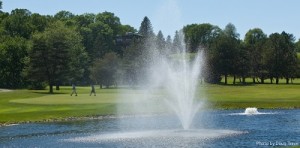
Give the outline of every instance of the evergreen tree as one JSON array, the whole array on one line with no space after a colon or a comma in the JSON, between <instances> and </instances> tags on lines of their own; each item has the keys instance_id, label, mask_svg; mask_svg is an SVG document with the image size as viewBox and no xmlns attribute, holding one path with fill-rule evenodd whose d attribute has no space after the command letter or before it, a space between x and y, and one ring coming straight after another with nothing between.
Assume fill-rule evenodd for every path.
<instances>
[{"instance_id":1,"label":"evergreen tree","mask_svg":"<svg viewBox=\"0 0 300 148\"><path fill-rule=\"evenodd\" d=\"M168 35L166 39L166 47L167 53L171 53L170 52L172 48L172 39L170 35Z\"/></svg>"},{"instance_id":2,"label":"evergreen tree","mask_svg":"<svg viewBox=\"0 0 300 148\"><path fill-rule=\"evenodd\" d=\"M138 33L143 36L144 40L148 40L153 41L155 35L153 31L152 25L148 17L146 15L143 20L139 29Z\"/></svg>"},{"instance_id":3,"label":"evergreen tree","mask_svg":"<svg viewBox=\"0 0 300 148\"><path fill-rule=\"evenodd\" d=\"M81 65L87 61L83 48L81 44L81 39L79 35L75 31L71 29L66 27L62 22L56 22L47 27L44 33L37 33L33 36L32 43L32 49L29 53L29 61L27 71L28 77L33 81L46 81L49 86L49 92L53 94L53 86L71 80L75 81L74 78L77 77L77 78L81 76L83 72L83 67L87 65Z\"/></svg>"},{"instance_id":4,"label":"evergreen tree","mask_svg":"<svg viewBox=\"0 0 300 148\"><path fill-rule=\"evenodd\" d=\"M165 54L166 50L165 47L166 49L166 42L164 37L161 31L159 31L156 37L156 45L158 49L161 54Z\"/></svg>"},{"instance_id":5,"label":"evergreen tree","mask_svg":"<svg viewBox=\"0 0 300 148\"><path fill-rule=\"evenodd\" d=\"M175 31L175 33L173 41L173 48L171 52L176 53L182 52L185 48L184 45L182 36L184 36L180 33L182 32Z\"/></svg>"}]
</instances>

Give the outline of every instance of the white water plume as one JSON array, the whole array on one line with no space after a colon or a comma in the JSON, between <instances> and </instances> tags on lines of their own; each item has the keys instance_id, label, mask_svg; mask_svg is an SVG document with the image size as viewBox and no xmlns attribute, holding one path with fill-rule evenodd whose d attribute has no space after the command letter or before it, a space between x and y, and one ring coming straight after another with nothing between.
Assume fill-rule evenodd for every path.
<instances>
[{"instance_id":1,"label":"white water plume","mask_svg":"<svg viewBox=\"0 0 300 148\"><path fill-rule=\"evenodd\" d=\"M195 115L201 106L202 104L197 101L195 95L198 84L201 65L202 54L198 53L195 59L191 64L186 57L186 52L182 52L177 62L174 64L166 59L165 60L161 66L165 67L165 70L159 73L164 73L165 79L162 85L165 89L166 93L165 98L166 103L176 114L181 122L183 128L188 130L190 126Z\"/></svg>"},{"instance_id":2,"label":"white water plume","mask_svg":"<svg viewBox=\"0 0 300 148\"><path fill-rule=\"evenodd\" d=\"M198 91L198 84L201 71L204 60L202 52L200 50L196 53L189 53L185 44L183 32L179 30L175 46L160 49L159 45L156 45L156 41L149 39L145 45L148 45L142 49L137 49L142 51L142 55L140 59L142 59L144 65L142 67L141 73L138 77L140 81L138 84L142 84L143 88L143 98L140 94L133 98L140 101L131 104L127 104L126 108L132 112L141 113L158 113L161 111L171 110L178 117L183 129L190 129L194 117L204 103L198 100L201 100L195 96ZM164 22L168 22L168 18L174 18L179 17L180 11L178 6L176 0L168 0L167 3L163 4L161 10L171 11L171 10L177 13L169 15ZM121 113L123 111L119 108L124 108L124 104L121 104L118 109Z\"/></svg>"},{"instance_id":3,"label":"white water plume","mask_svg":"<svg viewBox=\"0 0 300 148\"><path fill-rule=\"evenodd\" d=\"M184 41L184 37L182 33L180 33L181 44L180 48L175 48L170 50L170 52L167 52L167 49L157 49L155 43L151 43L147 44L150 45L147 50L149 55L147 55L150 60L146 66L146 74L143 79L145 89L143 92L143 97L140 95L134 98L141 98L135 100L141 100L127 107L133 112L140 113L155 113L159 107L169 110L176 114L181 124L183 129L189 129L192 123L193 119L195 115L199 110L203 104L203 100L201 103L196 96L200 74L203 62L203 56L202 52L194 53L188 53ZM158 50L166 50L163 52Z\"/></svg>"},{"instance_id":4,"label":"white water plume","mask_svg":"<svg viewBox=\"0 0 300 148\"><path fill-rule=\"evenodd\" d=\"M254 107L250 107L245 109L245 114L253 115L254 114L259 114L258 110L256 110L258 109Z\"/></svg>"}]
</instances>

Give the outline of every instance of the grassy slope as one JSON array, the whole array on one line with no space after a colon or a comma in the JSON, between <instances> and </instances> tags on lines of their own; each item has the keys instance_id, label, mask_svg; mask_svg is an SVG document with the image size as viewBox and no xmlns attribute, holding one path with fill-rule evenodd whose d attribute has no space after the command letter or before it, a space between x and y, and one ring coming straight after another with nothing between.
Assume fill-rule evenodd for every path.
<instances>
[{"instance_id":1,"label":"grassy slope","mask_svg":"<svg viewBox=\"0 0 300 148\"><path fill-rule=\"evenodd\" d=\"M89 96L90 87L79 87L78 90L79 95L77 97L68 95L71 91L71 87L61 87L61 90L52 95L47 94L47 91L16 90L12 92L0 92L0 123L11 123L23 121L39 121L51 119L57 119L76 116L85 116L102 115L115 114L117 111L116 105L119 104L125 108L121 112L125 114L129 112L130 108L127 108L126 104L138 101L138 100L143 98L143 94L138 90L126 90L126 94L122 96L118 95L119 91L125 91L120 89L97 89L97 96ZM243 108L247 107L270 108L300 108L300 85L295 84L293 85L286 85L282 84L278 85L272 85L267 84L263 85L235 86L231 85L227 86L223 85L204 85L199 87L198 98L206 98L207 102L212 106L209 107L220 108ZM205 92L204 94L200 92Z\"/></svg>"}]
</instances>

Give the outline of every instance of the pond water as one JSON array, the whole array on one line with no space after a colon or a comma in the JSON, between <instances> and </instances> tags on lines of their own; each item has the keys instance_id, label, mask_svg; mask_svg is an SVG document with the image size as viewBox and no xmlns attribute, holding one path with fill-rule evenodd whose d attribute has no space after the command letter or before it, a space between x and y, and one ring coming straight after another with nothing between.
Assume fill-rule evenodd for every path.
<instances>
[{"instance_id":1,"label":"pond water","mask_svg":"<svg viewBox=\"0 0 300 148\"><path fill-rule=\"evenodd\" d=\"M259 110L260 114L251 115L245 114L243 110L219 110L203 111L197 114L193 122L191 130L182 130L179 120L172 115L127 116L114 118L108 118L93 120L47 123L34 123L14 125L10 126L0 127L0 147L173 147L244 147L252 147L285 146L300 146L300 109L295 110Z\"/></svg>"}]
</instances>

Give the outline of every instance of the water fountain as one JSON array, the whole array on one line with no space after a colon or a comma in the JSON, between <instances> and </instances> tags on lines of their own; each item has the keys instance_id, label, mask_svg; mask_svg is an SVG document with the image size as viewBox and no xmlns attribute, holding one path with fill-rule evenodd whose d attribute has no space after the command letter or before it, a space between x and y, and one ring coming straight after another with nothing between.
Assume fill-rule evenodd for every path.
<instances>
[{"instance_id":1,"label":"water fountain","mask_svg":"<svg viewBox=\"0 0 300 148\"><path fill-rule=\"evenodd\" d=\"M244 113L247 115L252 115L259 114L258 110L256 109L258 108L253 107L250 107L246 108Z\"/></svg>"},{"instance_id":2,"label":"water fountain","mask_svg":"<svg viewBox=\"0 0 300 148\"><path fill-rule=\"evenodd\" d=\"M203 65L206 62L200 48L198 53L188 53L184 40L184 36L182 31L179 31L180 46L176 48L167 49L159 49L153 40L149 40L145 49L139 49L144 51L147 61L146 65L143 65L146 69L141 78L143 86L141 91L143 95L139 94L135 95L131 95L131 98L124 97L128 92L124 92L120 94L120 98L138 100L124 107L124 104L120 104L118 108L121 116L124 111L123 109L130 110L131 114L135 116L142 116L139 112L143 109L142 114L150 114L150 119L152 116L154 121L158 119L153 114L159 105L169 115L176 116L178 120L166 121L170 118L162 118L169 124L176 124L176 121L180 123L181 127L175 126L173 128L169 128L173 126L160 127L158 128L150 125L156 123L147 119L136 118L124 121L119 119L120 126L128 128L134 123L138 127L143 127L143 128L131 130L125 130L97 135L93 135L85 137L80 137L70 140L72 141L79 142L120 141L136 140L155 139L160 142L165 139L169 141L180 141L187 138L192 139L211 139L229 136L244 133L244 132L230 130L208 129L196 129L192 127L192 124L195 116L205 104L205 99L195 94L199 92L198 84ZM153 129L147 127L149 127L155 128Z\"/></svg>"},{"instance_id":3,"label":"water fountain","mask_svg":"<svg viewBox=\"0 0 300 148\"><path fill-rule=\"evenodd\" d=\"M117 131L69 139L68 142L112 143L115 143L119 141L123 144L127 142L131 143L142 143L141 145L149 145L144 143L146 143L150 140L158 144L168 143L168 145L176 143L175 145L185 143L184 147L194 142L197 143L204 140L220 138L237 135L238 134L243 134L244 132L225 129L208 129L199 128L199 122L198 125L198 129L192 126L195 115L202 111L201 109L205 104L205 99L199 97L199 89L198 84L201 72L202 65L204 62L204 58L200 49L198 53L189 54L184 43L184 37L182 33L180 33L181 43L182 46L176 51L173 49L157 49L154 44L148 47L150 49L142 49L147 51L149 60L146 66L147 68L147 76L143 75L143 89L141 90L142 94L130 95L131 98L125 97L126 92L121 93L120 96L124 99L133 99L138 101L127 104L126 110L130 109L132 115L138 118L120 118L119 123L120 130ZM158 105L165 109L163 115L159 114L153 114L157 108ZM120 104L119 107L120 117L124 112L124 104ZM159 54L159 50L171 51L164 54ZM149 116L145 118L144 113ZM197 119L198 122L202 119ZM143 110L142 114L139 113Z\"/></svg>"},{"instance_id":4,"label":"water fountain","mask_svg":"<svg viewBox=\"0 0 300 148\"><path fill-rule=\"evenodd\" d=\"M98 135L93 135L85 137L79 137L68 140L72 142L89 142L93 143L98 142L103 142L130 141L132 142L143 141L151 139L157 142L154 143L160 143L180 141L184 142L187 139L197 141L201 141L205 139L212 139L226 137L244 133L244 132L220 129L199 129L191 127L195 116L205 103L204 98L199 98L195 93L199 91L198 84L202 65L204 62L202 52L191 54L195 58L189 58L183 39L183 34L180 34L182 47L177 51L172 51L168 54L158 54L157 50L155 45L150 46L148 50L151 61L147 65L148 69L146 77L143 77L144 86L143 95L143 100L140 94L130 96L139 101L128 104L127 109L130 108L133 115L141 117L137 118L130 118L127 120L119 120L120 127L129 128L133 123L136 127L134 129L122 131L111 132ZM159 118L156 114L152 114L158 104L166 108L170 108L165 110L169 116ZM145 109L146 105L148 108L146 113L150 114L148 119L137 113ZM152 104L149 100L153 100L157 96L156 104ZM160 120L158 125L150 119L155 120ZM158 90L160 95L152 94ZM124 108L124 104L120 104L119 108L120 108ZM176 122L180 123L181 127L176 126ZM122 117L123 110L120 109L120 113ZM167 126L160 125L167 122ZM175 115L177 120L173 118ZM125 96L121 94L120 97Z\"/></svg>"},{"instance_id":5,"label":"water fountain","mask_svg":"<svg viewBox=\"0 0 300 148\"><path fill-rule=\"evenodd\" d=\"M164 91L164 95L161 98L164 102L176 115L180 121L183 129L187 130L189 129L195 115L199 109L203 104L203 100L196 99L196 93L198 85L199 79L199 75L201 72L201 67L204 62L202 52L200 51L197 53L191 54L195 56L193 59L189 57L192 56L187 53L185 46L183 33L179 33L181 41L181 48L176 51L168 50L172 53L162 54L164 55L155 54L155 50L152 56L153 63L149 65L149 78L150 80L148 85L150 90L159 87ZM168 49L159 49L162 50L166 50Z\"/></svg>"}]
</instances>

